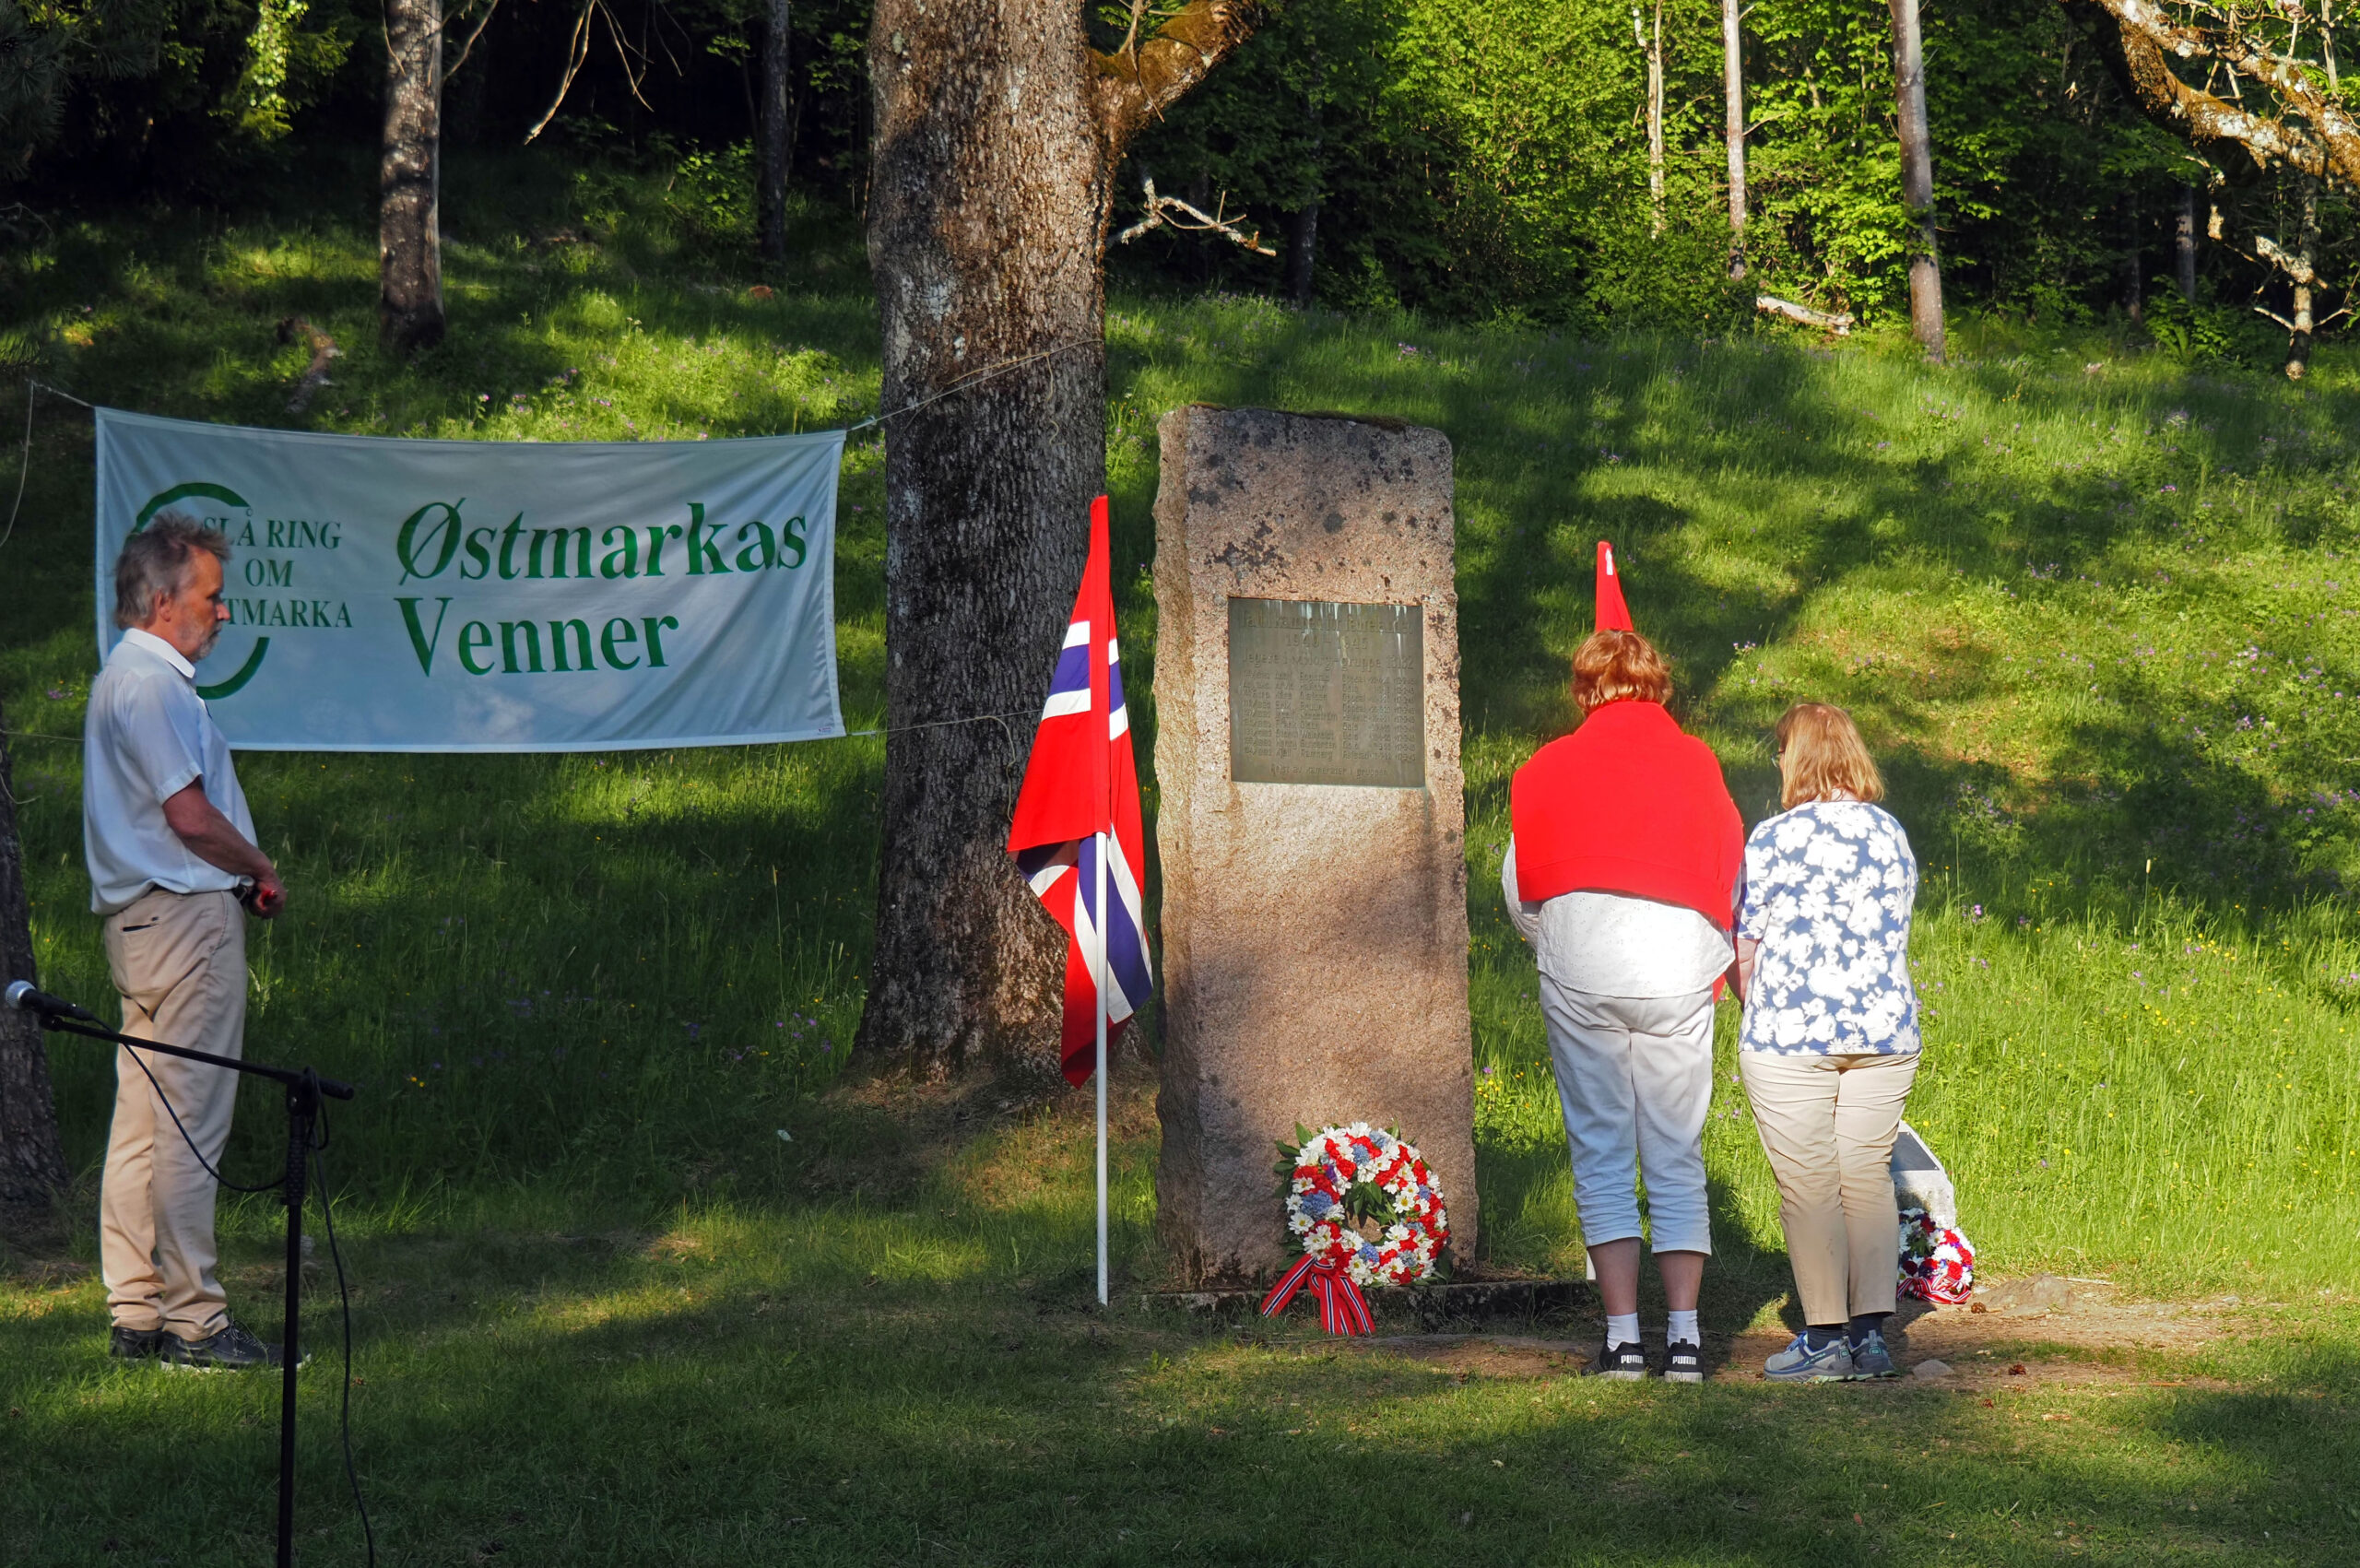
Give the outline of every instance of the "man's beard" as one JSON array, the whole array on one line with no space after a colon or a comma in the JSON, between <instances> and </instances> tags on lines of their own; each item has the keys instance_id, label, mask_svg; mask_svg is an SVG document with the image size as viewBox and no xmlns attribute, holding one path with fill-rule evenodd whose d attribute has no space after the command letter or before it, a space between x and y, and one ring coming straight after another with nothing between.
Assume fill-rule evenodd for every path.
<instances>
[{"instance_id":1,"label":"man's beard","mask_svg":"<svg viewBox=\"0 0 2360 1568\"><path fill-rule=\"evenodd\" d=\"M199 663L212 652L224 628L224 623L217 620L205 633L190 663Z\"/></svg>"}]
</instances>

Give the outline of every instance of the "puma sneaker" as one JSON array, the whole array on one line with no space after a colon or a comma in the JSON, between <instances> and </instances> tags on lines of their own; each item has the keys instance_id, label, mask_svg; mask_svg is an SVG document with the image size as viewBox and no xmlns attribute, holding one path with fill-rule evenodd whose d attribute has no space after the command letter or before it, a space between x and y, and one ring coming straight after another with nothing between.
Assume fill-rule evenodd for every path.
<instances>
[{"instance_id":1,"label":"puma sneaker","mask_svg":"<svg viewBox=\"0 0 2360 1568\"><path fill-rule=\"evenodd\" d=\"M1612 1381L1638 1381L1644 1379L1648 1370L1644 1349L1638 1344L1602 1344L1600 1351L1585 1370L1585 1374Z\"/></svg>"}]
</instances>

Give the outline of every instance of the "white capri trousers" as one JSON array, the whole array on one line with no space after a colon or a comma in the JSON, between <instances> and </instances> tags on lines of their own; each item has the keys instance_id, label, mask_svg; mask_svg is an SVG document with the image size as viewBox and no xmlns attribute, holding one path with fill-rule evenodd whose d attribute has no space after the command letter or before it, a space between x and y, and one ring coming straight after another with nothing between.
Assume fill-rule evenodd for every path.
<instances>
[{"instance_id":1,"label":"white capri trousers","mask_svg":"<svg viewBox=\"0 0 2360 1568\"><path fill-rule=\"evenodd\" d=\"M1641 1236L1637 1179L1645 1176L1653 1251L1711 1253L1709 1214L1700 1134L1712 1095L1714 1000L1710 990L1670 997L1635 998L1600 996L1563 987L1543 973L1540 994L1570 1149L1576 1207L1586 1246Z\"/></svg>"}]
</instances>

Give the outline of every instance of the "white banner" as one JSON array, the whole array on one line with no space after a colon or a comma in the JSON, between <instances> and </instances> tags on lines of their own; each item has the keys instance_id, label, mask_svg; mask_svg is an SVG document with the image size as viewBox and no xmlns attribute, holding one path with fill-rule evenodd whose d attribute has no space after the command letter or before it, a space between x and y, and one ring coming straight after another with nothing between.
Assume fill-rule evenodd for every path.
<instances>
[{"instance_id":1,"label":"white banner","mask_svg":"<svg viewBox=\"0 0 2360 1568\"><path fill-rule=\"evenodd\" d=\"M785 741L842 735L833 642L832 550L843 431L700 442L547 443L382 439L228 427L97 411L97 626L102 654L114 644L112 566L124 539L171 507L225 530L233 548L225 590L231 620L196 678L225 736L239 749L372 751L556 751Z\"/></svg>"}]
</instances>

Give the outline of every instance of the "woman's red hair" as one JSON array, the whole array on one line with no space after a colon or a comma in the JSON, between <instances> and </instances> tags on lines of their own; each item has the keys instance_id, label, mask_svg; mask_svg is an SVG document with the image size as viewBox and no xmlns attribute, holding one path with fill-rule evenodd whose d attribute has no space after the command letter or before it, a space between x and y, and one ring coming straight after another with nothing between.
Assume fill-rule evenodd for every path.
<instances>
[{"instance_id":1,"label":"woman's red hair","mask_svg":"<svg viewBox=\"0 0 2360 1568\"><path fill-rule=\"evenodd\" d=\"M1601 706L1622 701L1644 701L1660 704L1668 702L1673 691L1669 666L1656 648L1644 637L1632 631L1603 630L1593 632L1577 649L1572 663L1572 695L1585 716Z\"/></svg>"}]
</instances>

